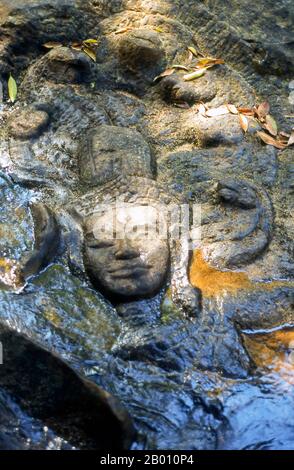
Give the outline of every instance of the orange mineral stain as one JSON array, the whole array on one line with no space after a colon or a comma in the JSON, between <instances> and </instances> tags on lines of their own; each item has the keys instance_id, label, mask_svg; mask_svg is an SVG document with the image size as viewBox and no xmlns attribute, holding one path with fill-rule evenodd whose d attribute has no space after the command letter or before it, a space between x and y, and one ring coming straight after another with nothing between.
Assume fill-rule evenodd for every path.
<instances>
[{"instance_id":1,"label":"orange mineral stain","mask_svg":"<svg viewBox=\"0 0 294 470\"><path fill-rule=\"evenodd\" d=\"M240 290L259 290L259 289L271 291L280 287L294 287L294 282L285 280L276 280L268 282L262 281L252 281L245 272L237 271L223 271L213 267L206 261L201 250L200 249L194 251L190 267L189 274L190 281L193 286L198 288L202 291L202 295L206 297L214 297L226 293L234 295Z\"/></svg>"},{"instance_id":2,"label":"orange mineral stain","mask_svg":"<svg viewBox=\"0 0 294 470\"><path fill-rule=\"evenodd\" d=\"M190 281L192 285L200 289L205 297L213 297L219 294L227 292L234 294L241 289L245 289L252 288L252 284L246 273L242 272L226 271L222 271L210 266L203 256L201 250L194 250L193 256L190 268Z\"/></svg>"},{"instance_id":3,"label":"orange mineral stain","mask_svg":"<svg viewBox=\"0 0 294 470\"><path fill-rule=\"evenodd\" d=\"M248 353L255 365L259 368L265 369L269 372L275 372L281 377L289 383L294 384L294 329L282 329L274 332L266 333L242 334L244 345Z\"/></svg>"}]
</instances>

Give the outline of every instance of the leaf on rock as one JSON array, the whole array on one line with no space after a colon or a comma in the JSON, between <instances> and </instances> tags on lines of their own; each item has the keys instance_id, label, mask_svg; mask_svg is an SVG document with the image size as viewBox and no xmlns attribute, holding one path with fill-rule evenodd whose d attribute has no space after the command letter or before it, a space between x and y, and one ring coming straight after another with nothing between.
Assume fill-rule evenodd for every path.
<instances>
[{"instance_id":1,"label":"leaf on rock","mask_svg":"<svg viewBox=\"0 0 294 470\"><path fill-rule=\"evenodd\" d=\"M288 141L287 146L290 146L294 144L294 129L293 129L290 136Z\"/></svg>"},{"instance_id":2,"label":"leaf on rock","mask_svg":"<svg viewBox=\"0 0 294 470\"><path fill-rule=\"evenodd\" d=\"M179 108L186 109L190 109L190 105L187 102L183 101L181 102L175 102L174 105Z\"/></svg>"},{"instance_id":3,"label":"leaf on rock","mask_svg":"<svg viewBox=\"0 0 294 470\"><path fill-rule=\"evenodd\" d=\"M194 56L197 57L198 55L198 54L195 48L193 47L189 47L187 48L190 53Z\"/></svg>"},{"instance_id":4,"label":"leaf on rock","mask_svg":"<svg viewBox=\"0 0 294 470\"><path fill-rule=\"evenodd\" d=\"M279 139L283 139L283 138L287 140L287 142L290 136L290 134L288 133L286 133L282 131L280 131L279 134Z\"/></svg>"},{"instance_id":5,"label":"leaf on rock","mask_svg":"<svg viewBox=\"0 0 294 470\"><path fill-rule=\"evenodd\" d=\"M155 82L159 80L164 77L172 75L175 71L175 68L169 68L164 71L159 75L154 78L153 82Z\"/></svg>"},{"instance_id":6,"label":"leaf on rock","mask_svg":"<svg viewBox=\"0 0 294 470\"><path fill-rule=\"evenodd\" d=\"M194 56L191 52L190 50L189 52L187 60L187 64L188 62L190 64L192 61L194 57Z\"/></svg>"},{"instance_id":7,"label":"leaf on rock","mask_svg":"<svg viewBox=\"0 0 294 470\"><path fill-rule=\"evenodd\" d=\"M235 105L229 104L226 105L230 113L235 114L235 115L238 114L238 110Z\"/></svg>"},{"instance_id":8,"label":"leaf on rock","mask_svg":"<svg viewBox=\"0 0 294 470\"><path fill-rule=\"evenodd\" d=\"M164 33L164 29L158 26L159 27L155 27L154 30L159 33Z\"/></svg>"},{"instance_id":9,"label":"leaf on rock","mask_svg":"<svg viewBox=\"0 0 294 470\"><path fill-rule=\"evenodd\" d=\"M268 102L262 102L257 108L257 114L259 118L261 120L265 118L268 113L269 115L270 107L270 106Z\"/></svg>"},{"instance_id":10,"label":"leaf on rock","mask_svg":"<svg viewBox=\"0 0 294 470\"><path fill-rule=\"evenodd\" d=\"M91 47L85 46L83 46L82 51L86 54L95 62L96 62L96 54L95 49L94 51Z\"/></svg>"},{"instance_id":11,"label":"leaf on rock","mask_svg":"<svg viewBox=\"0 0 294 470\"><path fill-rule=\"evenodd\" d=\"M17 85L15 80L11 74L10 75L8 82L8 92L10 100L13 104L15 102L17 95Z\"/></svg>"},{"instance_id":12,"label":"leaf on rock","mask_svg":"<svg viewBox=\"0 0 294 470\"><path fill-rule=\"evenodd\" d=\"M191 73L184 75L183 78L186 81L190 81L200 77L205 74L206 69L204 68L197 70Z\"/></svg>"},{"instance_id":13,"label":"leaf on rock","mask_svg":"<svg viewBox=\"0 0 294 470\"><path fill-rule=\"evenodd\" d=\"M209 117L219 116L227 114L229 114L229 110L227 106L224 105L217 108L212 108L206 111L206 116Z\"/></svg>"},{"instance_id":14,"label":"leaf on rock","mask_svg":"<svg viewBox=\"0 0 294 470\"><path fill-rule=\"evenodd\" d=\"M129 27L126 27L122 28L116 31L115 32L114 34L116 35L124 33L129 31L133 28Z\"/></svg>"},{"instance_id":15,"label":"leaf on rock","mask_svg":"<svg viewBox=\"0 0 294 470\"><path fill-rule=\"evenodd\" d=\"M202 116L206 116L206 108L204 104L202 103L201 103L197 105L198 111L198 113L202 115Z\"/></svg>"},{"instance_id":16,"label":"leaf on rock","mask_svg":"<svg viewBox=\"0 0 294 470\"><path fill-rule=\"evenodd\" d=\"M265 126L264 126L269 133L274 136L277 136L278 130L277 125L275 120L272 116L268 114L265 118Z\"/></svg>"},{"instance_id":17,"label":"leaf on rock","mask_svg":"<svg viewBox=\"0 0 294 470\"><path fill-rule=\"evenodd\" d=\"M83 50L83 45L81 44L71 44L71 45L70 47L75 50L79 51Z\"/></svg>"},{"instance_id":18,"label":"leaf on rock","mask_svg":"<svg viewBox=\"0 0 294 470\"><path fill-rule=\"evenodd\" d=\"M238 112L242 114L250 116L254 116L254 110L250 108L246 107L238 107Z\"/></svg>"},{"instance_id":19,"label":"leaf on rock","mask_svg":"<svg viewBox=\"0 0 294 470\"><path fill-rule=\"evenodd\" d=\"M171 68L176 69L188 71L190 70L189 68L183 65L180 65L176 64L171 66L173 67Z\"/></svg>"},{"instance_id":20,"label":"leaf on rock","mask_svg":"<svg viewBox=\"0 0 294 470\"><path fill-rule=\"evenodd\" d=\"M275 139L271 136L270 135L265 133L265 132L260 131L256 133L261 139L265 143L268 145L271 145L279 149L284 149L287 145L282 142Z\"/></svg>"},{"instance_id":21,"label":"leaf on rock","mask_svg":"<svg viewBox=\"0 0 294 470\"><path fill-rule=\"evenodd\" d=\"M50 49L58 47L62 47L63 45L63 44L59 42L55 42L51 41L52 42L48 42L44 44L43 43L43 47Z\"/></svg>"},{"instance_id":22,"label":"leaf on rock","mask_svg":"<svg viewBox=\"0 0 294 470\"><path fill-rule=\"evenodd\" d=\"M210 57L206 57L199 59L197 63L197 67L211 67L215 65L222 64L224 64L224 60Z\"/></svg>"},{"instance_id":23,"label":"leaf on rock","mask_svg":"<svg viewBox=\"0 0 294 470\"><path fill-rule=\"evenodd\" d=\"M248 129L249 124L248 119L245 115L241 114L239 114L239 117L240 125L243 131L246 133Z\"/></svg>"},{"instance_id":24,"label":"leaf on rock","mask_svg":"<svg viewBox=\"0 0 294 470\"><path fill-rule=\"evenodd\" d=\"M97 39L93 39L89 38L91 39L87 39L83 41L83 44L98 45L98 41Z\"/></svg>"}]
</instances>

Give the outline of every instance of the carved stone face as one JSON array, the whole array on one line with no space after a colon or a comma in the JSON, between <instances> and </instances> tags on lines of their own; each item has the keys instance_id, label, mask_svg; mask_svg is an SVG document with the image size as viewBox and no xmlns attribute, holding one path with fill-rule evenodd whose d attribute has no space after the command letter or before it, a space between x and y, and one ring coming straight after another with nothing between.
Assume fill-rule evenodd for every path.
<instances>
[{"instance_id":1,"label":"carved stone face","mask_svg":"<svg viewBox=\"0 0 294 470\"><path fill-rule=\"evenodd\" d=\"M84 223L85 237L85 263L86 269L94 284L99 286L110 298L147 297L156 294L160 289L164 282L169 263L169 249L166 236L160 236L158 231L159 227L164 227L163 234L166 229L163 217L158 209L148 206L131 206L111 209L104 213L97 213L87 218Z\"/></svg>"}]
</instances>

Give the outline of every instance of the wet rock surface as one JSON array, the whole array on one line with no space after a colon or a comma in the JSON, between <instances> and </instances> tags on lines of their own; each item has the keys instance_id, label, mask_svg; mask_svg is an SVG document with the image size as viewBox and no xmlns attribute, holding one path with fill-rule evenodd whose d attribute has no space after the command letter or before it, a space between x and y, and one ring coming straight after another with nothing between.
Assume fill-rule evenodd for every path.
<instances>
[{"instance_id":1,"label":"wet rock surface","mask_svg":"<svg viewBox=\"0 0 294 470\"><path fill-rule=\"evenodd\" d=\"M235 114L205 118L195 109L201 101L210 109L228 103L244 107L268 99L277 122L286 131L291 131L293 112L289 84L293 77L291 26L293 7L290 1L263 1L256 6L247 2L95 1L0 2L0 75L4 90L4 103L0 105L1 222L0 233L0 339L3 344L4 364L0 366L0 448L99 448L102 439L115 434L117 447L160 449L291 449L294 441L293 382L293 225L293 149L279 151L263 144L257 136L258 126L251 125L245 135ZM97 208L123 197L130 205L129 218L141 219L146 203L165 220L160 204L201 204L201 240L193 250L184 243L161 243L155 238L143 244L139 234L132 241L110 240L95 235L100 225L108 227L111 216ZM209 56L221 57L224 61L193 82L185 82L181 69L157 82L152 81L165 67L185 61L189 45ZM96 63L84 53L69 47L71 42L97 37ZM7 80L12 72L19 89L15 104L8 103ZM109 434L101 435L101 414L110 413ZM64 46L47 51L42 44L59 40ZM4 353L12 351L19 366L14 369ZM27 396L32 380L37 388L36 397ZM40 361L38 372L29 368L37 357ZM124 223L119 209L113 213L114 220ZM59 399L71 412L63 416ZM18 374L28 370L20 384ZM86 396L82 410L79 396ZM130 419L135 423L136 438Z\"/></svg>"}]
</instances>

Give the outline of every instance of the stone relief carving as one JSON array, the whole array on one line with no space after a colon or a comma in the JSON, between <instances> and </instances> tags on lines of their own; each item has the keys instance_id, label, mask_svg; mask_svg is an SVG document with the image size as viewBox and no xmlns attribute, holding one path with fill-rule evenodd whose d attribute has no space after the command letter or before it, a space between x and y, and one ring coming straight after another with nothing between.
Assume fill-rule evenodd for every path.
<instances>
[{"instance_id":1,"label":"stone relief carving","mask_svg":"<svg viewBox=\"0 0 294 470\"><path fill-rule=\"evenodd\" d=\"M81 27L81 38L97 35L101 41L95 64L84 54L64 46L39 54L41 43L55 39L42 30L43 11L36 21L40 29L37 55L29 52L22 71L18 102L14 110L6 115L0 141L1 162L9 177L9 184L34 190L30 206L35 228L34 247L26 242L25 259L19 257L23 282L19 297L3 298L5 321L19 326L63 354L68 340L70 362L81 361L83 370L90 370L95 379L109 390L120 395L143 433L148 433L157 412L160 431L150 431L158 446L178 445L182 438L188 447L215 446L216 437L203 432L208 419L216 435L222 420L222 405L216 396L207 395L207 387L223 386L226 380L246 379L255 367L241 336L257 328L275 328L293 321L291 310L291 285L286 283L291 269L288 249L276 224L288 210L282 201L288 187L279 181L277 152L256 141L252 127L245 138L235 115L208 119L196 114L192 104L202 101L213 107L228 102L254 104L254 93L246 81L227 66L212 71L192 84L185 82L176 74L153 85L154 78L168 63L182 57L195 34L176 19L169 22L173 34L162 34L151 30L157 23L157 13L148 12L147 24L142 24L139 11L124 12L118 7L115 18L102 17L98 27L90 14ZM168 224L161 210L162 204L200 203L202 210L200 253L193 257L188 241L160 240L155 234L150 240L140 239L140 221L151 206L151 216ZM132 240L97 236L97 226L123 225L126 217L138 222L139 231ZM132 18L136 27L119 37L114 33L127 16ZM140 416L139 405L143 401L139 385L142 376L147 386L144 420ZM74 312L72 317L60 300L68 289ZM111 214L104 205L118 200L128 204L128 209L119 205ZM169 416L165 408L167 387L174 407ZM80 12L73 10L70 17L75 26L80 24ZM153 392L159 411L153 410L148 390ZM20 310L31 312L28 324L21 318ZM192 107L183 110L172 105L186 101ZM193 271L206 278L199 283L191 278ZM165 379L157 389L154 383L154 376ZM277 276L278 284L260 282ZM195 409L202 413L198 423ZM66 28L68 41L73 39Z\"/></svg>"}]
</instances>

